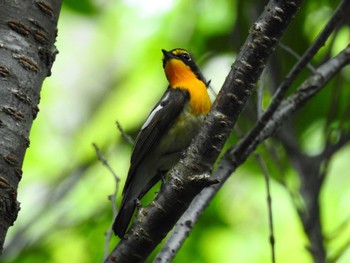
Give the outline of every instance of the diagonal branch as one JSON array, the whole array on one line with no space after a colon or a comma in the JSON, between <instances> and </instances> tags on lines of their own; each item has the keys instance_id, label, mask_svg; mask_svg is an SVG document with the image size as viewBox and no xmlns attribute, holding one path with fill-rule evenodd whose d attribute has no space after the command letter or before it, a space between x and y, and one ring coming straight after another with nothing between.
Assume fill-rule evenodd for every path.
<instances>
[{"instance_id":1,"label":"diagonal branch","mask_svg":"<svg viewBox=\"0 0 350 263\"><path fill-rule=\"evenodd\" d=\"M312 45L308 48L300 59L295 65L278 88L273 97L272 102L253 128L247 135L247 139L242 141L239 147L246 148L247 146L253 138L258 136L259 132L263 130L264 127L268 121L282 102L284 96L292 84L303 68L307 66L311 60L321 47L323 47L326 41L332 32L336 29L339 24L344 18L346 13L345 11L350 4L350 0L342 0L335 11L323 30L322 31Z\"/></svg>"},{"instance_id":2,"label":"diagonal branch","mask_svg":"<svg viewBox=\"0 0 350 263\"><path fill-rule=\"evenodd\" d=\"M155 247L168 233L196 195L205 187L212 186L216 181L210 179L209 174L225 143L247 100L252 93L255 85L267 61L285 30L298 10L302 2L301 0L279 1L271 0L261 15L250 30L250 33L227 77L202 130L194 140L186 153L186 157L179 162L171 171L169 180L162 188L156 199L147 207L140 210L134 223L124 239L122 239L105 262L143 262Z\"/></svg>"},{"instance_id":3,"label":"diagonal branch","mask_svg":"<svg viewBox=\"0 0 350 263\"><path fill-rule=\"evenodd\" d=\"M218 179L220 183L204 189L193 201L188 209L177 223L172 234L157 257L157 262L170 262L177 252L190 232L193 226L216 193L228 178L236 169L255 149L257 145L272 135L277 129L280 126L309 100L319 92L331 78L335 76L343 67L350 63L350 46L347 46L341 53L317 69L317 74L311 77L303 83L296 93L282 102L280 106L260 134L251 142L254 146L238 150L233 148L227 151L218 165L217 170L213 173L213 177ZM243 156L238 159L239 155Z\"/></svg>"}]
</instances>

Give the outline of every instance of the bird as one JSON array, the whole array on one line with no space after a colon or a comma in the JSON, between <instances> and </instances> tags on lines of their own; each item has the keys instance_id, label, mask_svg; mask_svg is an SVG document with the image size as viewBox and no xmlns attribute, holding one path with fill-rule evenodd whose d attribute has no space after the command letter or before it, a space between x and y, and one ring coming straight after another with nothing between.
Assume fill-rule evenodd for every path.
<instances>
[{"instance_id":1,"label":"bird","mask_svg":"<svg viewBox=\"0 0 350 263\"><path fill-rule=\"evenodd\" d=\"M205 118L211 107L211 101L207 89L210 84L206 80L196 64L192 55L186 50L182 48L176 48L170 51L162 49L163 57L162 62L164 71L169 84L163 95L155 106L142 126L135 140L131 156L130 165L125 185L122 194L122 199L120 208L112 227L114 234L123 239L137 205L144 195L159 181L164 178L168 170L172 168L180 159L203 124Z\"/></svg>"}]
</instances>

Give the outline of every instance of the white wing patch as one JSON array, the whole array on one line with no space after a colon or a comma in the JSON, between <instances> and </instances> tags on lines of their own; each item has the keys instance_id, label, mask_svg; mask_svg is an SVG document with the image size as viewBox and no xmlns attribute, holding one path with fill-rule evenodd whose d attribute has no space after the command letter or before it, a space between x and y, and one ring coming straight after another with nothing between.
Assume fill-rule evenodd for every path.
<instances>
[{"instance_id":1,"label":"white wing patch","mask_svg":"<svg viewBox=\"0 0 350 263\"><path fill-rule=\"evenodd\" d=\"M170 93L167 93L156 108L152 111L143 125L142 124L141 130L145 129L150 123L153 119L157 112L158 112L163 109L166 104L167 103L163 104L168 100L169 94Z\"/></svg>"},{"instance_id":2,"label":"white wing patch","mask_svg":"<svg viewBox=\"0 0 350 263\"><path fill-rule=\"evenodd\" d=\"M150 114L144 124L142 125L141 130L145 129L150 123L154 117L156 113L162 109L163 107L160 103Z\"/></svg>"}]
</instances>

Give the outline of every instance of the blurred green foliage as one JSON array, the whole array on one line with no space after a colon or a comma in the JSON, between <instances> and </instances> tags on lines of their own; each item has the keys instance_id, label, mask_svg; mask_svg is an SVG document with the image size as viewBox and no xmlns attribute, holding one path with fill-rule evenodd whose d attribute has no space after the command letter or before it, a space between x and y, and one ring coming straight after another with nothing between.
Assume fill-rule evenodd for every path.
<instances>
[{"instance_id":1,"label":"blurred green foliage","mask_svg":"<svg viewBox=\"0 0 350 263\"><path fill-rule=\"evenodd\" d=\"M209 0L176 1L172 0L156 1L126 0L120 1L64 1L59 21L57 44L59 52L52 70L52 76L45 81L41 94L40 111L31 131L31 145L26 154L23 177L19 189L20 212L17 221L8 234L2 262L11 263L47 262L58 263L69 261L85 263L102 261L105 242L105 233L113 221L111 205L107 198L115 189L115 180L97 158L91 143L96 142L120 178L118 201L128 168L131 146L122 137L116 128L115 121L119 121L127 133L135 137L140 126L165 89L167 84L162 68L160 50L181 47L191 50L215 90L219 90L239 48L243 43L253 22L264 8L263 1ZM270 262L269 234L265 184L261 170L254 158L250 158L228 181L203 215L174 261L195 263ZM281 148L275 149L280 162L271 157L263 146L259 151L266 161L272 177L272 192L275 227L277 262L311 262L311 257L306 249L307 241L289 194L280 183L283 178L292 189L296 190L299 184L296 176ZM348 166L350 151L348 147L337 153L331 162L326 184L321 196L322 216L328 252L333 255L343 246L350 234L349 217L350 184ZM347 106L349 99L350 72L348 67L342 74L341 84L334 80L293 119L294 128L304 149L309 153L317 153L323 147L324 127L330 107L330 99L336 91L341 93L339 115ZM331 15L337 0L307 1L281 41L299 54L306 50ZM270 61L277 64L275 79L277 86L297 59L279 47ZM312 62L317 66L328 53L332 57L349 43L349 28L343 27L333 40L333 46L322 49ZM245 132L252 126L251 116L254 108L247 106L238 126ZM344 121L339 117L333 124L335 136L339 126L349 125L349 120ZM350 262L349 249L338 262ZM264 101L265 107L272 97L267 91ZM305 71L297 82L298 85L310 73ZM117 243L119 239L112 237L111 248ZM238 140L234 134L230 140L231 145ZM344 222L340 233L332 234ZM253 96L250 103L255 105Z\"/></svg>"}]
</instances>

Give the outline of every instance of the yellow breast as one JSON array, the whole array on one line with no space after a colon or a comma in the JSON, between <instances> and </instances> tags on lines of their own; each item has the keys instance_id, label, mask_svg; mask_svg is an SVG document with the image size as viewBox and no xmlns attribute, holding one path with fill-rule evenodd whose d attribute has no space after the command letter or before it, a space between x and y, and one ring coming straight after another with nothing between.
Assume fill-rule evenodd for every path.
<instances>
[{"instance_id":1,"label":"yellow breast","mask_svg":"<svg viewBox=\"0 0 350 263\"><path fill-rule=\"evenodd\" d=\"M190 95L190 103L191 113L195 115L205 115L209 112L211 105L210 99L208 94L206 85L203 81L199 80L195 74L190 67L185 64L180 60L174 59L168 61L165 67L165 72L170 85L170 87L184 89L188 91Z\"/></svg>"}]
</instances>

